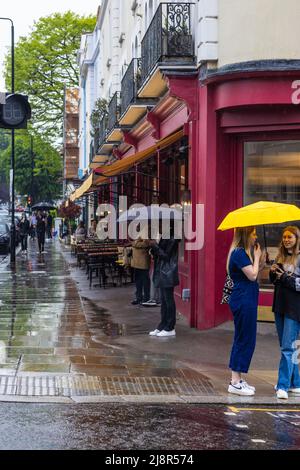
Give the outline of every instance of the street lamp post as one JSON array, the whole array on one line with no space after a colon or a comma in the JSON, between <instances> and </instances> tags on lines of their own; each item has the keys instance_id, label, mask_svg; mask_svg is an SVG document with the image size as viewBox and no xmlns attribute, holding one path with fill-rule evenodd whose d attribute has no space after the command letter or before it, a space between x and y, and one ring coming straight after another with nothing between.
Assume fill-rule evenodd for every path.
<instances>
[{"instance_id":1,"label":"street lamp post","mask_svg":"<svg viewBox=\"0 0 300 470\"><path fill-rule=\"evenodd\" d=\"M11 211L11 219L10 242L10 262L14 266L16 257L15 251L16 239L15 214L15 179L14 175L15 165L15 131L13 128L11 131L11 159L10 182ZM15 90L15 73L14 66L15 68L14 59L14 24L12 19L4 17L0 17L0 20L10 21L11 25L11 93L14 94Z\"/></svg>"}]
</instances>

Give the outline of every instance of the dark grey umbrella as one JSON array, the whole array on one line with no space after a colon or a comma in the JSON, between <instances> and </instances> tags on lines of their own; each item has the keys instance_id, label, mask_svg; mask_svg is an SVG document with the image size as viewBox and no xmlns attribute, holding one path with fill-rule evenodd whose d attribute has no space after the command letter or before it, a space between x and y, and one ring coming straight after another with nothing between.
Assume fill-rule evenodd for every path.
<instances>
[{"instance_id":1,"label":"dark grey umbrella","mask_svg":"<svg viewBox=\"0 0 300 470\"><path fill-rule=\"evenodd\" d=\"M138 218L139 221L147 220L168 220L181 221L183 216L182 213L182 209L180 208L165 207L156 205L152 204L154 205L148 206L144 206L131 208L120 215L118 222L125 222L134 220Z\"/></svg>"},{"instance_id":2,"label":"dark grey umbrella","mask_svg":"<svg viewBox=\"0 0 300 470\"><path fill-rule=\"evenodd\" d=\"M51 210L56 208L56 207L52 202L48 202L42 201L44 202L41 202L32 206L32 210Z\"/></svg>"}]
</instances>

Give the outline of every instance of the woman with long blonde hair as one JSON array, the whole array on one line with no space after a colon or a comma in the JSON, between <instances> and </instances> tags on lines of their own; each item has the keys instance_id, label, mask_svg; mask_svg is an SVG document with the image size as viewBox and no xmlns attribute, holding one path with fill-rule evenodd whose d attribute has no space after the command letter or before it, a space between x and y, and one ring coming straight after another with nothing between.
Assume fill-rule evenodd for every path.
<instances>
[{"instance_id":1,"label":"woman with long blonde hair","mask_svg":"<svg viewBox=\"0 0 300 470\"><path fill-rule=\"evenodd\" d=\"M227 271L233 281L234 285L232 293L230 297L229 304L234 317L235 333L230 359L229 366L232 372L231 381L228 388L228 392L234 394L250 396L255 394L255 387L250 386L246 381L242 379L242 373L247 373L249 369L256 343L256 331L257 319L258 297L259 290L257 280L262 252L258 243L255 227L235 228L234 237L228 254L227 263Z\"/></svg>"},{"instance_id":2,"label":"woman with long blonde hair","mask_svg":"<svg viewBox=\"0 0 300 470\"><path fill-rule=\"evenodd\" d=\"M293 359L296 351L295 342L298 337L300 329L300 257L299 253L300 241L300 231L298 227L294 226L288 226L283 231L277 257L270 270L270 279L275 285L273 308L278 336L281 350L281 357L279 367L276 391L277 398L284 399L288 399L288 392L298 395L300 395L300 378L298 364Z\"/></svg>"}]
</instances>

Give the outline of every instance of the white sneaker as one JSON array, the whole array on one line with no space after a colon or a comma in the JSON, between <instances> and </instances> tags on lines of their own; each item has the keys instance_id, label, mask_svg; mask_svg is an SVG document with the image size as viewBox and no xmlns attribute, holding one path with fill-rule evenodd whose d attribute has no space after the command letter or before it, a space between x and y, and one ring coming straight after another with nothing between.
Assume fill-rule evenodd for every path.
<instances>
[{"instance_id":1,"label":"white sneaker","mask_svg":"<svg viewBox=\"0 0 300 470\"><path fill-rule=\"evenodd\" d=\"M300 388L291 388L290 387L289 392L300 395Z\"/></svg>"},{"instance_id":2,"label":"white sneaker","mask_svg":"<svg viewBox=\"0 0 300 470\"><path fill-rule=\"evenodd\" d=\"M248 387L245 383L244 381L240 381L239 383L235 384L230 383L228 388L228 392L234 394L245 396L253 396L255 393L255 391L249 388Z\"/></svg>"},{"instance_id":3,"label":"white sneaker","mask_svg":"<svg viewBox=\"0 0 300 470\"><path fill-rule=\"evenodd\" d=\"M148 302L142 302L142 305L147 307L156 306L157 306L157 305L156 301L150 300L146 301Z\"/></svg>"},{"instance_id":4,"label":"white sneaker","mask_svg":"<svg viewBox=\"0 0 300 470\"><path fill-rule=\"evenodd\" d=\"M254 391L255 393L256 389L255 387L248 384L245 380L241 380L241 382L245 384L249 389Z\"/></svg>"},{"instance_id":5,"label":"white sneaker","mask_svg":"<svg viewBox=\"0 0 300 470\"><path fill-rule=\"evenodd\" d=\"M154 330L149 332L149 335L152 336L157 336L158 333L160 333L160 330L156 329Z\"/></svg>"},{"instance_id":6,"label":"white sneaker","mask_svg":"<svg viewBox=\"0 0 300 470\"><path fill-rule=\"evenodd\" d=\"M277 389L276 395L278 399L288 399L288 394L285 390L279 389L278 391Z\"/></svg>"},{"instance_id":7,"label":"white sneaker","mask_svg":"<svg viewBox=\"0 0 300 470\"><path fill-rule=\"evenodd\" d=\"M156 336L161 337L169 337L176 336L176 334L175 329L170 331L163 330L156 334Z\"/></svg>"}]
</instances>

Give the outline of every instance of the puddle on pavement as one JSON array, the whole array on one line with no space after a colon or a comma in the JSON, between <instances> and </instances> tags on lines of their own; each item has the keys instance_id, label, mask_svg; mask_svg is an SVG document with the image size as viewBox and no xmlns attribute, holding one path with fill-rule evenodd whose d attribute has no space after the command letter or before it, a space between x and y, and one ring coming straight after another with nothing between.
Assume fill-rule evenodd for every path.
<instances>
[{"instance_id":1,"label":"puddle on pavement","mask_svg":"<svg viewBox=\"0 0 300 470\"><path fill-rule=\"evenodd\" d=\"M124 336L132 333L132 327L129 327L125 324L117 323L113 321L111 315L107 311L107 310L98 306L92 301L86 297L82 297L86 314L87 320L88 325L90 330L95 332L95 329L100 329L105 335L109 337ZM97 338L97 334L92 337L96 342Z\"/></svg>"}]
</instances>

